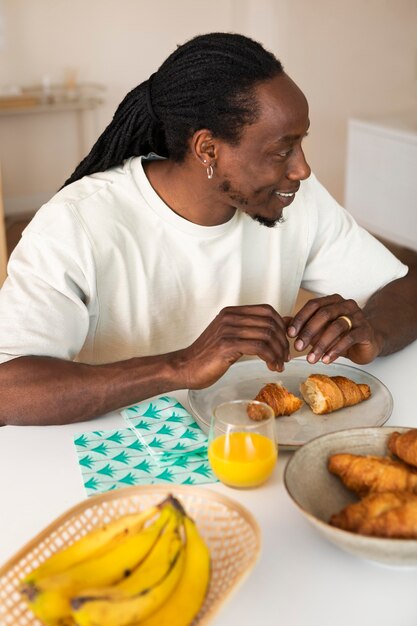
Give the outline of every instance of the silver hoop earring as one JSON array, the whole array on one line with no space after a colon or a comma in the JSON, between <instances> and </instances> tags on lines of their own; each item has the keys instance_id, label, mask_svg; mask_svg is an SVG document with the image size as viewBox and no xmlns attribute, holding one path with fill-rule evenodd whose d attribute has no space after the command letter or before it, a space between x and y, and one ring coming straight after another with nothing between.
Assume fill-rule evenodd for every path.
<instances>
[{"instance_id":1,"label":"silver hoop earring","mask_svg":"<svg viewBox=\"0 0 417 626\"><path fill-rule=\"evenodd\" d=\"M213 166L210 164L206 169L207 175L207 177L210 181L213 178L214 172Z\"/></svg>"}]
</instances>

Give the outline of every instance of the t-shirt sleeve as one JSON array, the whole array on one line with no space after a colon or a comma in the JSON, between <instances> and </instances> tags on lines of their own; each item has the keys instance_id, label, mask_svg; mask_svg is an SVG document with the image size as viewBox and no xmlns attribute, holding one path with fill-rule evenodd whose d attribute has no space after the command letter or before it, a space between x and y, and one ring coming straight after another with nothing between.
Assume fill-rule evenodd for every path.
<instances>
[{"instance_id":1,"label":"t-shirt sleeve","mask_svg":"<svg viewBox=\"0 0 417 626\"><path fill-rule=\"evenodd\" d=\"M20 242L12 254L8 266L8 276L0 292L0 363L17 357L30 355L55 357L72 361L81 350L89 331L91 314L94 307L91 291L93 268L93 258L87 241L80 234L76 221L69 210L56 207L56 214L49 219L54 207L48 207L35 217L24 233ZM48 222L54 226L45 226Z\"/></svg>"},{"instance_id":2,"label":"t-shirt sleeve","mask_svg":"<svg viewBox=\"0 0 417 626\"><path fill-rule=\"evenodd\" d=\"M309 250L301 287L320 295L338 293L345 298L355 299L360 306L364 305L371 295L391 282L406 275L408 270L407 266L402 263L379 241L359 225L349 213L339 205L313 175L306 191L310 209Z\"/></svg>"}]
</instances>

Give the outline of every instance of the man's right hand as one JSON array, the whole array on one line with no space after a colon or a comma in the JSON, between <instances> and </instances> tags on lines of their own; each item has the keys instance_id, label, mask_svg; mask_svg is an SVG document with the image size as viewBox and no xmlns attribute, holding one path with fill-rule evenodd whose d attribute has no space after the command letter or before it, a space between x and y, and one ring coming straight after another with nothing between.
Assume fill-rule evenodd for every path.
<instances>
[{"instance_id":1,"label":"man's right hand","mask_svg":"<svg viewBox=\"0 0 417 626\"><path fill-rule=\"evenodd\" d=\"M182 381L182 388L199 389L207 387L215 382L242 356L257 356L265 362L271 371L283 371L285 362L289 361L289 344L286 333L286 326L290 318L283 318L269 305L254 305L227 307L222 310L195 342L188 347L175 353L175 365Z\"/></svg>"},{"instance_id":2,"label":"man's right hand","mask_svg":"<svg viewBox=\"0 0 417 626\"><path fill-rule=\"evenodd\" d=\"M255 355L264 360L271 370L282 371L288 358L289 348L286 330L290 318L283 318L268 305L229 307L223 310L192 345L185 349L170 353L143 357L136 357L112 363L93 365L42 356L23 356L0 364L0 393L2 400L0 408L0 424L29 425L71 423L89 419L154 396L181 388L199 389L209 386L222 376L233 363L243 355Z\"/></svg>"}]
</instances>

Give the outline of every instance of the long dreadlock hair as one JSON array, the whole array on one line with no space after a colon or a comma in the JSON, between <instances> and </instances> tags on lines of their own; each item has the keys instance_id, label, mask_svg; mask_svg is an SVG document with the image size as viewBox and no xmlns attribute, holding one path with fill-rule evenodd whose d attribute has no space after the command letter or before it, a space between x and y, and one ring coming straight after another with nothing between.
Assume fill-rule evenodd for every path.
<instances>
[{"instance_id":1,"label":"long dreadlock hair","mask_svg":"<svg viewBox=\"0 0 417 626\"><path fill-rule=\"evenodd\" d=\"M64 185L69 184L85 176L119 165L128 157L143 155L153 152L181 163L187 152L188 141L196 130L207 128L217 137L236 145L239 141L244 126L255 122L258 117L259 109L253 89L259 82L270 79L283 72L283 67L273 54L266 50L256 41L241 35L229 33L211 33L195 37L177 48L163 63L155 74L128 93L118 107L111 122L98 139L88 155L80 163Z\"/></svg>"}]
</instances>

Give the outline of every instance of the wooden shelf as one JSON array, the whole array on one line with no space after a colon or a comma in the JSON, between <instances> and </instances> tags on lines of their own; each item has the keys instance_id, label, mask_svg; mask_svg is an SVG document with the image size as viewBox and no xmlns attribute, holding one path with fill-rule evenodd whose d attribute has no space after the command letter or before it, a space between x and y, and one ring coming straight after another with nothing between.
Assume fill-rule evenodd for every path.
<instances>
[{"instance_id":1,"label":"wooden shelf","mask_svg":"<svg viewBox=\"0 0 417 626\"><path fill-rule=\"evenodd\" d=\"M72 111L81 111L94 109L100 106L104 101L102 94L105 89L102 85L91 83L87 83L78 85L71 90L62 85L53 85L46 91L39 86L23 88L19 94L0 96L0 116L19 115Z\"/></svg>"},{"instance_id":2,"label":"wooden shelf","mask_svg":"<svg viewBox=\"0 0 417 626\"><path fill-rule=\"evenodd\" d=\"M104 100L100 98L88 98L58 102L44 103L40 102L15 106L10 106L2 108L0 102L0 116L17 115L23 115L41 113L47 113L71 111L78 111L95 109L96 108L103 104Z\"/></svg>"}]
</instances>

